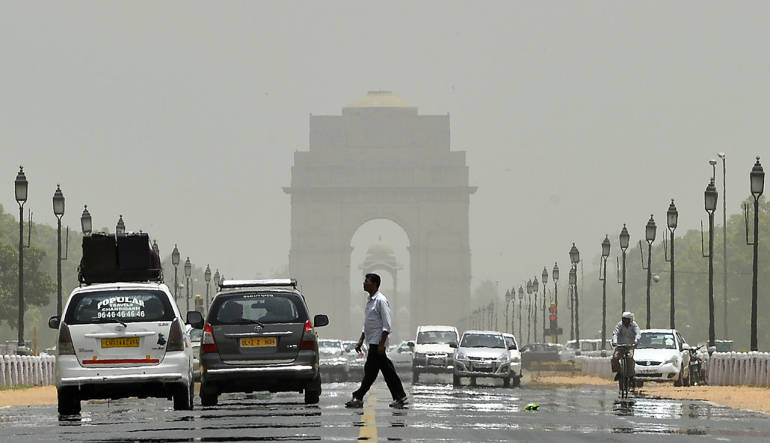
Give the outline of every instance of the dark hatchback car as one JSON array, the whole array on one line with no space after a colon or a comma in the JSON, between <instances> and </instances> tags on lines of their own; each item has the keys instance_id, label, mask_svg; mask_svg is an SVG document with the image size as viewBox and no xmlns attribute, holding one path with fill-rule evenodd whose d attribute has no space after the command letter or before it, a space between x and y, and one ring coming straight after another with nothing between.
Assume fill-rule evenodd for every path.
<instances>
[{"instance_id":1,"label":"dark hatchback car","mask_svg":"<svg viewBox=\"0 0 770 443\"><path fill-rule=\"evenodd\" d=\"M296 288L296 280L281 280L234 280L221 282L220 291L213 300L206 319L200 349L201 379L200 396L203 407L216 405L220 394L228 392L250 392L259 391L280 392L303 391L305 404L318 403L321 392L318 341L314 328L328 325L327 315L317 315L311 320L304 297Z\"/></svg>"}]
</instances>

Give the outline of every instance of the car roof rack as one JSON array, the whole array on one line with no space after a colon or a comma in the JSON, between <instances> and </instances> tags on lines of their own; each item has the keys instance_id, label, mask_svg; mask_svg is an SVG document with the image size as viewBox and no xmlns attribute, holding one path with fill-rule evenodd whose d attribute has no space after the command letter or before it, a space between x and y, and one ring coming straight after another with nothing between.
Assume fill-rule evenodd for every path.
<instances>
[{"instance_id":1,"label":"car roof rack","mask_svg":"<svg viewBox=\"0 0 770 443\"><path fill-rule=\"evenodd\" d=\"M297 285L296 279L264 279L260 280L224 280L218 285L221 289L244 288L273 287L291 287L296 289Z\"/></svg>"}]
</instances>

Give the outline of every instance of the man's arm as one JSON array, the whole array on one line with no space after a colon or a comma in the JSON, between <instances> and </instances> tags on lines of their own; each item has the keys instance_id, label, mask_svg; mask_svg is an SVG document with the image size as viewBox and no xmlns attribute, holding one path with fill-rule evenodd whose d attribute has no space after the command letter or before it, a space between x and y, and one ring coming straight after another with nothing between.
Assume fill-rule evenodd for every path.
<instances>
[{"instance_id":1,"label":"man's arm","mask_svg":"<svg viewBox=\"0 0 770 443\"><path fill-rule=\"evenodd\" d=\"M378 350L381 355L385 353L386 344L388 336L391 330L391 319L389 306L387 302L380 301L380 314L382 325L382 333L380 342Z\"/></svg>"},{"instance_id":2,"label":"man's arm","mask_svg":"<svg viewBox=\"0 0 770 443\"><path fill-rule=\"evenodd\" d=\"M364 332L362 332L355 348L356 352L360 353L361 351L361 347L362 347L365 336Z\"/></svg>"},{"instance_id":3,"label":"man's arm","mask_svg":"<svg viewBox=\"0 0 770 443\"><path fill-rule=\"evenodd\" d=\"M619 324L617 324L614 329L611 341L612 344L615 345L617 344L617 338L619 331Z\"/></svg>"}]
</instances>

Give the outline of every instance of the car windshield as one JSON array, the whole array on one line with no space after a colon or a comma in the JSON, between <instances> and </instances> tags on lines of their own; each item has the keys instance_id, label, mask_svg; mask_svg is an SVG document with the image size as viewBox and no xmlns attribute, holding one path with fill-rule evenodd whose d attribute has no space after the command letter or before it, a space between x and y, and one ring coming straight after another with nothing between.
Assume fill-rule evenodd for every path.
<instances>
[{"instance_id":1,"label":"car windshield","mask_svg":"<svg viewBox=\"0 0 770 443\"><path fill-rule=\"evenodd\" d=\"M104 291L85 292L74 295L69 305L64 322L71 325L95 323L169 321L174 319L175 315L168 297L162 291L142 290L110 290Z\"/></svg>"},{"instance_id":2,"label":"car windshield","mask_svg":"<svg viewBox=\"0 0 770 443\"><path fill-rule=\"evenodd\" d=\"M637 346L637 349L676 349L675 339L673 333L666 333L662 332L658 333L649 332L641 333L641 337Z\"/></svg>"},{"instance_id":3,"label":"car windshield","mask_svg":"<svg viewBox=\"0 0 770 443\"><path fill-rule=\"evenodd\" d=\"M210 322L216 324L232 324L255 323L261 324L278 323L292 323L305 321L306 317L305 311L298 299L290 294L262 293L249 293L247 294L237 294L215 299L218 303L214 303L208 316Z\"/></svg>"},{"instance_id":4,"label":"car windshield","mask_svg":"<svg viewBox=\"0 0 770 443\"><path fill-rule=\"evenodd\" d=\"M474 347L497 348L505 348L505 343L501 335L485 334L465 334L462 339L461 347Z\"/></svg>"},{"instance_id":5,"label":"car windshield","mask_svg":"<svg viewBox=\"0 0 770 443\"><path fill-rule=\"evenodd\" d=\"M422 331L418 333L416 344L436 344L457 343L457 336L454 331Z\"/></svg>"}]
</instances>

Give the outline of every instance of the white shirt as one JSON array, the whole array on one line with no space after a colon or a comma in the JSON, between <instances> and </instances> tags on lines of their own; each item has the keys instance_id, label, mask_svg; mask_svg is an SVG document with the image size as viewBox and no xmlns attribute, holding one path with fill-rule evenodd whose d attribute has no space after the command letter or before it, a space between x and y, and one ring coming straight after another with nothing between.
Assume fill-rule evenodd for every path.
<instances>
[{"instance_id":1,"label":"white shirt","mask_svg":"<svg viewBox=\"0 0 770 443\"><path fill-rule=\"evenodd\" d=\"M362 331L365 336L366 343L371 344L378 344L380 343L383 332L391 333L391 318L389 305L387 299L381 292L377 291L373 296L369 296L366 304L364 325Z\"/></svg>"},{"instance_id":2,"label":"white shirt","mask_svg":"<svg viewBox=\"0 0 770 443\"><path fill-rule=\"evenodd\" d=\"M615 344L632 344L640 339L641 335L640 329L636 322L632 320L628 327L623 326L622 319L616 326L613 332L612 343Z\"/></svg>"}]
</instances>

